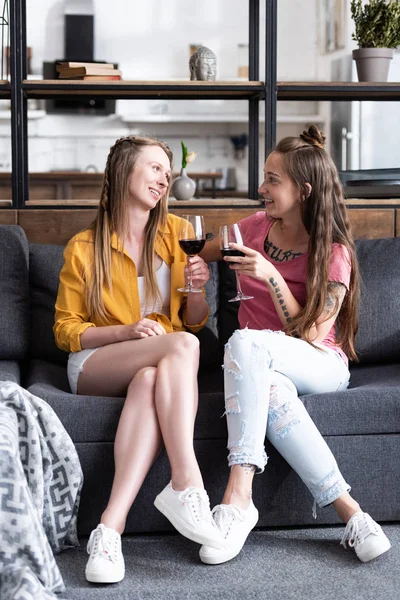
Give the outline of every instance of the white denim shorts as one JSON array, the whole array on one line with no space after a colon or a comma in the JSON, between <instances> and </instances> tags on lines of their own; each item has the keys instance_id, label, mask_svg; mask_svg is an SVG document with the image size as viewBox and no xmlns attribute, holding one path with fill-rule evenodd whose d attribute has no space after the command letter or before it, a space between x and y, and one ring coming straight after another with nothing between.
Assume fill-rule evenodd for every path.
<instances>
[{"instance_id":1,"label":"white denim shorts","mask_svg":"<svg viewBox=\"0 0 400 600\"><path fill-rule=\"evenodd\" d=\"M85 349L81 351L75 352L71 352L68 359L67 370L68 379L71 390L73 394L77 394L77 385L79 376L87 359L95 352L100 348L95 348Z\"/></svg>"}]
</instances>

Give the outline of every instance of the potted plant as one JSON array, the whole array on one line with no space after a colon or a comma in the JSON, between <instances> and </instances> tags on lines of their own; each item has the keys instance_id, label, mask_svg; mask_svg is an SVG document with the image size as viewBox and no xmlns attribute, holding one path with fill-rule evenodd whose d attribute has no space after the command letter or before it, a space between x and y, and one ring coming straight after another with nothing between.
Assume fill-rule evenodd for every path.
<instances>
[{"instance_id":1,"label":"potted plant","mask_svg":"<svg viewBox=\"0 0 400 600\"><path fill-rule=\"evenodd\" d=\"M176 178L174 180L171 187L171 193L175 198L177 200L188 200L193 197L196 187L195 182L190 178L188 176L186 172L186 166L196 158L197 154L194 152L188 152L187 146L181 140L182 154L182 159L180 175Z\"/></svg>"},{"instance_id":2,"label":"potted plant","mask_svg":"<svg viewBox=\"0 0 400 600\"><path fill-rule=\"evenodd\" d=\"M387 81L390 63L394 53L393 49L400 45L400 0L369 0L366 4L361 0L351 0L351 16L355 25L355 31L352 36L359 46L358 50L353 50L353 58L356 62L358 77L359 81L373 81L378 82Z\"/></svg>"}]
</instances>

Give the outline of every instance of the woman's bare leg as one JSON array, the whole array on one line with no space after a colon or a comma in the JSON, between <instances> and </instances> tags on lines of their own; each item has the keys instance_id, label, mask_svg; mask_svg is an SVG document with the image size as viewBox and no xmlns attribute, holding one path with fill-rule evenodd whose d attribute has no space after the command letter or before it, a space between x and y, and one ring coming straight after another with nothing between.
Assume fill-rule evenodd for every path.
<instances>
[{"instance_id":1,"label":"woman's bare leg","mask_svg":"<svg viewBox=\"0 0 400 600\"><path fill-rule=\"evenodd\" d=\"M88 358L79 377L78 384L78 394L104 396L117 396L122 397L126 395L126 391L136 373L142 368L151 366L156 367L163 358L179 349L186 337L191 338L195 348L198 344L197 339L191 334L184 332L178 332L160 336L154 336L146 338L121 342L101 347ZM188 389L188 396L193 394L193 371L185 371L186 361L190 362L196 357L183 356L183 361L179 371L179 380L183 388ZM196 356L198 361L198 350L196 350Z\"/></svg>"},{"instance_id":2,"label":"woman's bare leg","mask_svg":"<svg viewBox=\"0 0 400 600\"><path fill-rule=\"evenodd\" d=\"M361 510L360 506L350 495L347 491L341 494L332 504L336 511L339 517L346 523L348 522L353 515Z\"/></svg>"},{"instance_id":3,"label":"woman's bare leg","mask_svg":"<svg viewBox=\"0 0 400 600\"><path fill-rule=\"evenodd\" d=\"M99 349L86 361L78 382L78 393L92 395L124 396L132 380L138 371L149 366L157 367L155 404L161 431L171 466L173 488L179 491L190 485L203 488L203 484L193 447L193 431L198 399L197 388L197 375L199 356L198 340L190 333L180 332L166 335L112 344Z\"/></svg>"},{"instance_id":4,"label":"woman's bare leg","mask_svg":"<svg viewBox=\"0 0 400 600\"><path fill-rule=\"evenodd\" d=\"M231 467L230 475L225 492L223 497L222 504L233 504L244 510L247 509L251 502L252 498L252 484L256 468L254 465L244 464L239 464Z\"/></svg>"},{"instance_id":5,"label":"woman's bare leg","mask_svg":"<svg viewBox=\"0 0 400 600\"><path fill-rule=\"evenodd\" d=\"M202 478L195 455L193 446L194 424L198 400L197 375L199 356L199 349L198 340L193 336L185 336L176 347L174 352L168 354L159 362L157 370L156 397L156 409L167 453L170 461L172 485L175 490L183 490L191 485L202 488L203 484ZM185 384L182 383L181 374L185 369Z\"/></svg>"},{"instance_id":6,"label":"woman's bare leg","mask_svg":"<svg viewBox=\"0 0 400 600\"><path fill-rule=\"evenodd\" d=\"M111 494L108 504L102 515L100 522L122 534L125 527L127 515L148 472L162 446L162 439L157 416L154 399L157 370L154 366L139 370L128 387L125 403L119 422L114 447L115 472Z\"/></svg>"}]
</instances>

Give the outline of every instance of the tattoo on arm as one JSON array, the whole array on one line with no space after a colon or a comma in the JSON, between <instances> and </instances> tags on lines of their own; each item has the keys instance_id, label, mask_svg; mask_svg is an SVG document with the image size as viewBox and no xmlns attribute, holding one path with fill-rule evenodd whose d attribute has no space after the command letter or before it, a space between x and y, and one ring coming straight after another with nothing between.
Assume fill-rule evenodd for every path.
<instances>
[{"instance_id":1,"label":"tattoo on arm","mask_svg":"<svg viewBox=\"0 0 400 600\"><path fill-rule=\"evenodd\" d=\"M328 318L335 316L339 313L340 309L346 293L346 286L339 282L332 281L328 282L326 298L324 310L323 312L328 316Z\"/></svg>"},{"instance_id":2,"label":"tattoo on arm","mask_svg":"<svg viewBox=\"0 0 400 600\"><path fill-rule=\"evenodd\" d=\"M246 474L250 474L254 473L256 469L255 465L249 464L240 464L240 466L244 469Z\"/></svg>"},{"instance_id":3,"label":"tattoo on arm","mask_svg":"<svg viewBox=\"0 0 400 600\"><path fill-rule=\"evenodd\" d=\"M286 319L287 323L291 322L291 318L288 310L284 300L277 281L272 277L268 279L274 289L274 291L279 302L280 308L281 308Z\"/></svg>"}]
</instances>

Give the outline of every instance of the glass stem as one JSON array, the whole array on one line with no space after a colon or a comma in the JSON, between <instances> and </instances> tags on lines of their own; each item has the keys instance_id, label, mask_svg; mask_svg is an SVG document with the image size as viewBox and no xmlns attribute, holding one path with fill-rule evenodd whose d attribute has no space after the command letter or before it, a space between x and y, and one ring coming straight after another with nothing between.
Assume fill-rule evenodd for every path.
<instances>
[{"instance_id":1,"label":"glass stem","mask_svg":"<svg viewBox=\"0 0 400 600\"><path fill-rule=\"evenodd\" d=\"M191 290L192 288L192 276L190 268L190 265L188 265L189 267L188 280L188 284L187 288ZM189 256L190 259L193 256Z\"/></svg>"},{"instance_id":2,"label":"glass stem","mask_svg":"<svg viewBox=\"0 0 400 600\"><path fill-rule=\"evenodd\" d=\"M241 295L243 294L240 281L240 276L236 270L235 273L236 277L237 291L239 295Z\"/></svg>"}]
</instances>

